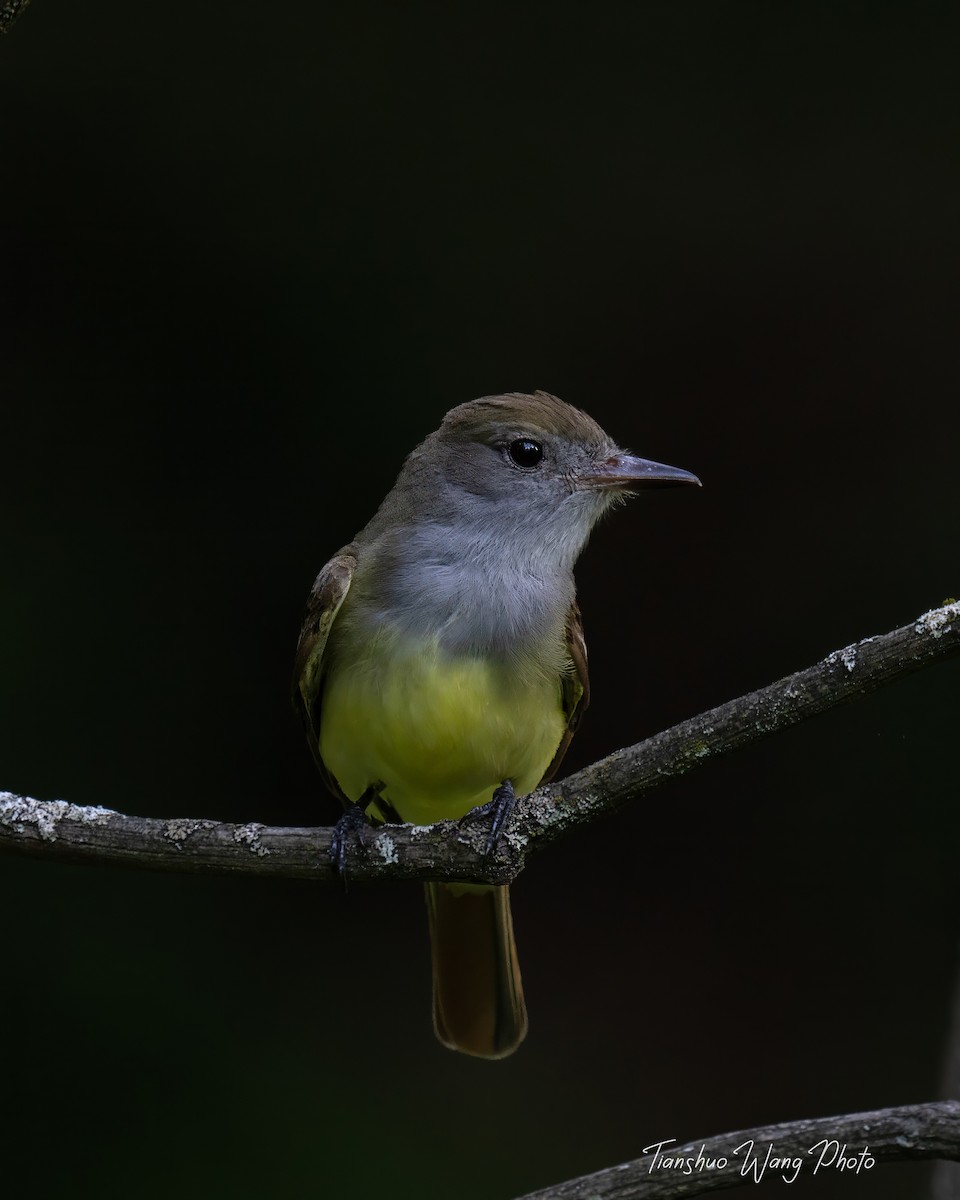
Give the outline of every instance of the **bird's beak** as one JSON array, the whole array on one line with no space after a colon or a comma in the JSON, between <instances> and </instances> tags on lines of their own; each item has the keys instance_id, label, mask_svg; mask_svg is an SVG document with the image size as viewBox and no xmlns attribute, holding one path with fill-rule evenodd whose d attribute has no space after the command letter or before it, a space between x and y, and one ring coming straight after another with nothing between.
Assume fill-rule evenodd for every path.
<instances>
[{"instance_id":1,"label":"bird's beak","mask_svg":"<svg viewBox=\"0 0 960 1200\"><path fill-rule=\"evenodd\" d=\"M618 454L594 464L577 480L580 486L599 491L616 490L623 491L691 485L702 486L697 476L685 470L626 454Z\"/></svg>"}]
</instances>

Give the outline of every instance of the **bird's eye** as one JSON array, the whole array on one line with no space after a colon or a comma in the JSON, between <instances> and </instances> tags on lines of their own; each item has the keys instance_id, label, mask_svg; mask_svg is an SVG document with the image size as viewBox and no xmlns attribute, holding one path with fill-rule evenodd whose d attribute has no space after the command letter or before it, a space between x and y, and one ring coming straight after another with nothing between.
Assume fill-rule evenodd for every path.
<instances>
[{"instance_id":1,"label":"bird's eye","mask_svg":"<svg viewBox=\"0 0 960 1200\"><path fill-rule=\"evenodd\" d=\"M528 438L520 438L511 443L508 450L511 460L519 467L530 469L539 465L543 458L543 446L538 442Z\"/></svg>"}]
</instances>

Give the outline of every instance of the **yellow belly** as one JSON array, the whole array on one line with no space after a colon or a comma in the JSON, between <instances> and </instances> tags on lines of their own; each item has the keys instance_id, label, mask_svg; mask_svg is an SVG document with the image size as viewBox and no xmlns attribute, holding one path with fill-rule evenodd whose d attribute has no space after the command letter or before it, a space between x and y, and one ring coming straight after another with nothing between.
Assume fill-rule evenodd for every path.
<instances>
[{"instance_id":1,"label":"yellow belly","mask_svg":"<svg viewBox=\"0 0 960 1200\"><path fill-rule=\"evenodd\" d=\"M511 779L519 795L536 787L559 745L566 723L562 710L560 681L467 657L451 658L429 644L406 652L388 651L378 640L362 660L335 669L325 683L320 733L320 755L346 795L356 801L373 783L383 783L382 793L403 820L418 824L459 817L488 799L503 780Z\"/></svg>"}]
</instances>

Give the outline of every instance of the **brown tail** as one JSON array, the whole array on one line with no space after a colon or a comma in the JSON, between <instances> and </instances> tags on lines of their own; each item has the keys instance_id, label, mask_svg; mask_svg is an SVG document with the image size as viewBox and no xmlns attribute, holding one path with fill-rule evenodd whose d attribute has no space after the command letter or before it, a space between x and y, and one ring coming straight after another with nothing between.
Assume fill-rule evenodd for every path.
<instances>
[{"instance_id":1,"label":"brown tail","mask_svg":"<svg viewBox=\"0 0 960 1200\"><path fill-rule=\"evenodd\" d=\"M487 888L426 884L433 961L433 1016L436 1035L445 1046L471 1055L494 1059L504 1057L514 1052L527 1033L527 1017L514 938L508 886Z\"/></svg>"}]
</instances>

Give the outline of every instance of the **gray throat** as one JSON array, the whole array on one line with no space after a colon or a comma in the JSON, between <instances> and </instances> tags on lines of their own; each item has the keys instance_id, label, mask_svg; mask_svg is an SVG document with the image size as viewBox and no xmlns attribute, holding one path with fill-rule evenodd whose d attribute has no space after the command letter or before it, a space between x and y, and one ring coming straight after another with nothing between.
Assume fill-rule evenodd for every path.
<instances>
[{"instance_id":1,"label":"gray throat","mask_svg":"<svg viewBox=\"0 0 960 1200\"><path fill-rule=\"evenodd\" d=\"M568 538L569 545L559 546L545 536L514 541L509 530L467 528L428 521L384 534L361 549L362 578L355 579L354 617L369 633L384 625L418 639L435 639L446 652L534 663L552 672L566 661L565 628L575 589L572 567L584 539Z\"/></svg>"}]
</instances>

